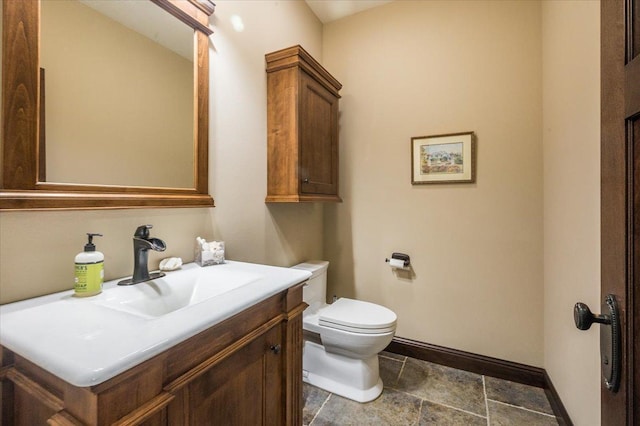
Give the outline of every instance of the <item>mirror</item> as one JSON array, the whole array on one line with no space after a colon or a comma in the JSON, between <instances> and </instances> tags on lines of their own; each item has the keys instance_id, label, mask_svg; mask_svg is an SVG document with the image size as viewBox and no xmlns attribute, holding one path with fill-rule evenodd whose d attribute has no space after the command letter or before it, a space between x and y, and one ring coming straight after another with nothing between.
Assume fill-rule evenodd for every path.
<instances>
[{"instance_id":1,"label":"mirror","mask_svg":"<svg viewBox=\"0 0 640 426\"><path fill-rule=\"evenodd\" d=\"M46 149L45 162L45 181L63 183L192 188L193 181L193 29L179 21L151 2L132 1L48 0L41 3L40 47L41 99L40 120L46 123L41 129Z\"/></svg>"},{"instance_id":2,"label":"mirror","mask_svg":"<svg viewBox=\"0 0 640 426\"><path fill-rule=\"evenodd\" d=\"M188 0L180 2L165 0L107 2L103 1L48 1L27 0L18 2L3 2L3 156L3 172L0 193L0 210L214 206L208 192L208 34L208 20L215 6L206 0ZM95 9L115 6L130 21L117 23L111 18L119 11ZM140 22L153 22L156 28L139 28ZM59 14L65 17L65 24L55 19ZM118 56L107 61L109 50ZM130 7L145 7L144 11L133 11ZM69 16L78 16L78 21L68 22Z\"/></svg>"}]
</instances>

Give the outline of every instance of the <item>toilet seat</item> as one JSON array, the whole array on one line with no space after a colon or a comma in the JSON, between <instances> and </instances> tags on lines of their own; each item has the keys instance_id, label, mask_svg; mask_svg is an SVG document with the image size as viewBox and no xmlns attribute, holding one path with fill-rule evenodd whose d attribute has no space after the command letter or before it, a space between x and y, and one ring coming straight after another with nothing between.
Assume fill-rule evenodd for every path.
<instances>
[{"instance_id":1,"label":"toilet seat","mask_svg":"<svg viewBox=\"0 0 640 426\"><path fill-rule=\"evenodd\" d=\"M318 322L320 326L356 333L369 334L375 334L391 332L395 331L397 319L396 314L388 308L375 304L367 302L345 298L340 298L332 304L324 308L319 311Z\"/></svg>"}]
</instances>

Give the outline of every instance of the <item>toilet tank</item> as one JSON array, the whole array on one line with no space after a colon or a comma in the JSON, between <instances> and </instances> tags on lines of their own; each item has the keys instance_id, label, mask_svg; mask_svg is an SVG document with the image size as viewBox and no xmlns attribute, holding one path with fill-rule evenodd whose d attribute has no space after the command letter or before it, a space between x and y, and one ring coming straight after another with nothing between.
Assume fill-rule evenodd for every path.
<instances>
[{"instance_id":1,"label":"toilet tank","mask_svg":"<svg viewBox=\"0 0 640 426\"><path fill-rule=\"evenodd\" d=\"M294 266L292 268L308 271L312 274L307 284L303 289L303 299L309 306L305 311L305 315L315 313L321 307L326 304L326 293L327 271L329 263L328 261L311 260Z\"/></svg>"}]
</instances>

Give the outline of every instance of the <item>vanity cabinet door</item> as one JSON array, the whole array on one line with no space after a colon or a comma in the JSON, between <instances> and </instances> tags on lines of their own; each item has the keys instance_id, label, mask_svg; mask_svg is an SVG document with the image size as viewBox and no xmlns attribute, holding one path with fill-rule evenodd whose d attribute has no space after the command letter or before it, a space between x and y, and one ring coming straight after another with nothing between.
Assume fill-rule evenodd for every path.
<instances>
[{"instance_id":1,"label":"vanity cabinet door","mask_svg":"<svg viewBox=\"0 0 640 426\"><path fill-rule=\"evenodd\" d=\"M283 380L284 355L282 351L282 325L277 325L256 338L239 350L229 356L189 383L176 398L177 400L168 407L168 416L169 424L202 425L278 425L284 423L284 410L285 406Z\"/></svg>"},{"instance_id":2,"label":"vanity cabinet door","mask_svg":"<svg viewBox=\"0 0 640 426\"><path fill-rule=\"evenodd\" d=\"M51 408L45 401L33 395L28 391L18 386L14 386L15 391L14 398L15 407L13 424L17 426L22 426L43 425L47 424L47 420L56 413L56 410Z\"/></svg>"}]
</instances>

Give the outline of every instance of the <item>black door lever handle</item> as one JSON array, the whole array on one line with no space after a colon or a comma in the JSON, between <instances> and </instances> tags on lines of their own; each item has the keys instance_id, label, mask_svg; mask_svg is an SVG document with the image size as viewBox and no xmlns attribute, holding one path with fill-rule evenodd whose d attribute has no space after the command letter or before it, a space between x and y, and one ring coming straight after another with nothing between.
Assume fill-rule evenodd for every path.
<instances>
[{"instance_id":1,"label":"black door lever handle","mask_svg":"<svg viewBox=\"0 0 640 426\"><path fill-rule=\"evenodd\" d=\"M610 294L605 297L601 310L606 314L594 315L586 304L579 302L574 306L574 319L576 327L581 330L588 330L594 322L602 325L600 331L601 368L604 381L606 388L614 393L618 391L621 377L621 337L620 314L617 302L614 295Z\"/></svg>"},{"instance_id":2,"label":"black door lever handle","mask_svg":"<svg viewBox=\"0 0 640 426\"><path fill-rule=\"evenodd\" d=\"M578 329L583 330L588 330L594 322L604 324L611 324L611 320L610 316L606 315L596 315L591 312L589 307L585 304L579 301L574 307L574 321Z\"/></svg>"}]
</instances>

